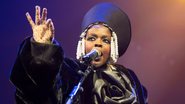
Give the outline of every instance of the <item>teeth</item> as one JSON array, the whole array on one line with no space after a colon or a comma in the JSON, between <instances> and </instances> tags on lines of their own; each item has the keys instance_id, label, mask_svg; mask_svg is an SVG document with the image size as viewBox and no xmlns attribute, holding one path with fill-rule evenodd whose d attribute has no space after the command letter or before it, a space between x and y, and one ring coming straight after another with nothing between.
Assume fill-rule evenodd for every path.
<instances>
[{"instance_id":1,"label":"teeth","mask_svg":"<svg viewBox=\"0 0 185 104\"><path fill-rule=\"evenodd\" d=\"M100 57L104 54L102 52L99 52L99 57Z\"/></svg>"},{"instance_id":2,"label":"teeth","mask_svg":"<svg viewBox=\"0 0 185 104\"><path fill-rule=\"evenodd\" d=\"M97 58L96 56L95 61L99 61L101 57L101 56L98 57Z\"/></svg>"}]
</instances>

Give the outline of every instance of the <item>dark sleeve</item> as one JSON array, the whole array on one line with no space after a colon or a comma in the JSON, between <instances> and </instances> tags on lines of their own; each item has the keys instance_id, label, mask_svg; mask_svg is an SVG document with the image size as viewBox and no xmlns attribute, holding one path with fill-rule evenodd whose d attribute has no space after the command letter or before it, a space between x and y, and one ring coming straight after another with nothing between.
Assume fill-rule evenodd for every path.
<instances>
[{"instance_id":1,"label":"dark sleeve","mask_svg":"<svg viewBox=\"0 0 185 104\"><path fill-rule=\"evenodd\" d=\"M17 57L10 76L10 80L14 85L16 88L16 94L15 92L17 103L21 102L22 103L29 103L27 104L34 103L43 103L48 102L55 99L56 98L52 97L53 93L52 89L55 77L60 67L63 60L63 53L62 49L59 45L55 44L42 44L31 41L31 38L27 38L21 43Z\"/></svg>"}]
</instances>

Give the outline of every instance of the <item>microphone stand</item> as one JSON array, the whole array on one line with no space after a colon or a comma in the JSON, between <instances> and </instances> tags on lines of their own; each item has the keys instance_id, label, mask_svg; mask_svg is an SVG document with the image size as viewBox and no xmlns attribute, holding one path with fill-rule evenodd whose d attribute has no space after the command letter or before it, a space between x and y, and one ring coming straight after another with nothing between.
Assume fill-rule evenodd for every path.
<instances>
[{"instance_id":1,"label":"microphone stand","mask_svg":"<svg viewBox=\"0 0 185 104\"><path fill-rule=\"evenodd\" d=\"M69 97L66 103L67 104L73 104L73 102L77 96L77 95L83 91L82 85L84 81L87 77L93 70L93 65L89 64L86 70L84 71L86 72L81 72L83 71L79 70L79 73L82 74L82 76L78 84L75 86L74 87L70 94L69 93Z\"/></svg>"}]
</instances>

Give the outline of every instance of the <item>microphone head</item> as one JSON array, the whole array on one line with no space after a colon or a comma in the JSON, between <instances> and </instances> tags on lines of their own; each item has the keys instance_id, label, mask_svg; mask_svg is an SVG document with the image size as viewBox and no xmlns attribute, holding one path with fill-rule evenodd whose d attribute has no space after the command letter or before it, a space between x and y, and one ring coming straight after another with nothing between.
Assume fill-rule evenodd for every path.
<instances>
[{"instance_id":1,"label":"microphone head","mask_svg":"<svg viewBox=\"0 0 185 104\"><path fill-rule=\"evenodd\" d=\"M100 57L102 53L98 50L94 48L90 51L93 51L94 53L94 50L97 55L95 58L98 57Z\"/></svg>"},{"instance_id":2,"label":"microphone head","mask_svg":"<svg viewBox=\"0 0 185 104\"><path fill-rule=\"evenodd\" d=\"M93 60L97 59L96 58L101 56L101 52L94 48L95 49L93 49L88 53L86 55L82 56L82 61L90 63L88 62L91 62Z\"/></svg>"}]
</instances>

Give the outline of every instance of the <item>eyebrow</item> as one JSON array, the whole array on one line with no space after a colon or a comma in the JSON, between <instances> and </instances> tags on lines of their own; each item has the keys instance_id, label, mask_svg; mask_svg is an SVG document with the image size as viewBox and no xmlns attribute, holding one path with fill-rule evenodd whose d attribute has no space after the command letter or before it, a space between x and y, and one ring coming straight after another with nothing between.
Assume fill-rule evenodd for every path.
<instances>
[{"instance_id":1,"label":"eyebrow","mask_svg":"<svg viewBox=\"0 0 185 104\"><path fill-rule=\"evenodd\" d=\"M110 38L106 35L102 35L101 39L102 38ZM92 34L89 36L98 37L97 34Z\"/></svg>"},{"instance_id":2,"label":"eyebrow","mask_svg":"<svg viewBox=\"0 0 185 104\"><path fill-rule=\"evenodd\" d=\"M91 36L98 37L97 34L91 34Z\"/></svg>"},{"instance_id":3,"label":"eyebrow","mask_svg":"<svg viewBox=\"0 0 185 104\"><path fill-rule=\"evenodd\" d=\"M109 36L103 35L102 38L109 38Z\"/></svg>"}]
</instances>

